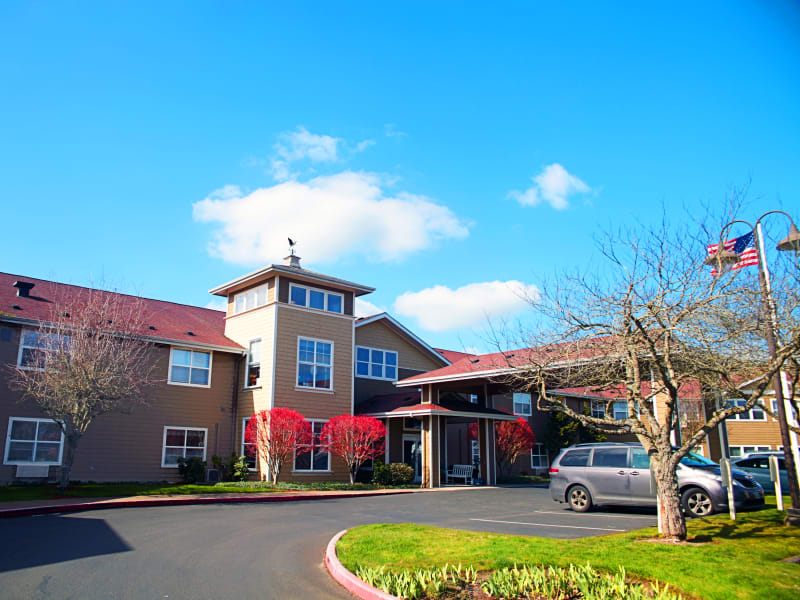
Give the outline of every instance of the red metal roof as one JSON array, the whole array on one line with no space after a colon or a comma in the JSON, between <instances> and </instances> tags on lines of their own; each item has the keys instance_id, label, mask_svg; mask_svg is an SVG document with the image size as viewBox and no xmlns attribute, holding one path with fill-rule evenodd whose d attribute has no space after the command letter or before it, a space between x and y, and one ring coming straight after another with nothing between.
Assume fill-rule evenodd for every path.
<instances>
[{"instance_id":1,"label":"red metal roof","mask_svg":"<svg viewBox=\"0 0 800 600\"><path fill-rule=\"evenodd\" d=\"M99 291L99 293L117 296L124 303L142 302L146 325L154 327L143 332L147 337L240 350L242 346L224 336L225 312L159 300L149 299L113 292ZM79 301L82 295L88 293L89 288L7 273L0 273L0 317L11 317L36 321L48 321L51 317L51 311L55 301L68 303ZM17 289L12 285L17 281L26 282L34 284L29 297L17 297Z\"/></svg>"},{"instance_id":2,"label":"red metal roof","mask_svg":"<svg viewBox=\"0 0 800 600\"><path fill-rule=\"evenodd\" d=\"M468 353L457 351L438 348L433 348L437 352L450 362L454 363L463 358L474 355Z\"/></svg>"}]
</instances>

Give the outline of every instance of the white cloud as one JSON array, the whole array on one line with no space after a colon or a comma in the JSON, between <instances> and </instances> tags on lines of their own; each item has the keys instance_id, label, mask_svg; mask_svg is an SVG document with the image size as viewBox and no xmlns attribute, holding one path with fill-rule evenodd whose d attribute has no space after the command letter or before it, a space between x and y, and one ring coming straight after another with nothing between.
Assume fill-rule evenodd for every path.
<instances>
[{"instance_id":1,"label":"white cloud","mask_svg":"<svg viewBox=\"0 0 800 600\"><path fill-rule=\"evenodd\" d=\"M361 152L377 143L371 139L366 139L357 143L354 152L356 153Z\"/></svg>"},{"instance_id":2,"label":"white cloud","mask_svg":"<svg viewBox=\"0 0 800 600\"><path fill-rule=\"evenodd\" d=\"M208 302L205 306L205 308L220 311L227 311L227 301L223 298L217 298Z\"/></svg>"},{"instance_id":3,"label":"white cloud","mask_svg":"<svg viewBox=\"0 0 800 600\"><path fill-rule=\"evenodd\" d=\"M590 192L591 188L579 178L570 174L561 164L554 163L545 167L539 174L532 178L534 185L521 192L515 190L510 192L508 196L525 206L535 206L544 201L548 203L556 210L563 210L569 207L569 197L576 194L584 194Z\"/></svg>"},{"instance_id":4,"label":"white cloud","mask_svg":"<svg viewBox=\"0 0 800 600\"><path fill-rule=\"evenodd\" d=\"M455 289L439 285L416 292L406 292L396 299L394 307L398 314L415 318L423 328L429 331L443 331L475 326L495 317L507 316L519 312L528 306L528 300L537 298L539 293L535 285L526 284L513 280L503 282L498 281L474 283Z\"/></svg>"},{"instance_id":5,"label":"white cloud","mask_svg":"<svg viewBox=\"0 0 800 600\"><path fill-rule=\"evenodd\" d=\"M307 182L290 181L244 193L235 186L226 186L193 205L193 216L196 221L220 224L209 249L210 253L232 263L252 265L275 261L287 253L287 235L299 241L297 252L308 262L332 262L346 255L360 254L374 261L398 260L444 239L464 239L468 234L469 224L461 219L448 208L427 197L403 192L388 196L381 187L384 182L375 174L346 171L335 175L317 177Z\"/></svg>"},{"instance_id":6,"label":"white cloud","mask_svg":"<svg viewBox=\"0 0 800 600\"><path fill-rule=\"evenodd\" d=\"M385 312L385 309L378 306L366 300L360 298L356 298L354 307L355 317L366 317Z\"/></svg>"},{"instance_id":7,"label":"white cloud","mask_svg":"<svg viewBox=\"0 0 800 600\"><path fill-rule=\"evenodd\" d=\"M311 133L304 126L299 126L296 131L291 131L280 134L274 148L276 156L270 160L270 172L276 180L283 181L296 176L289 167L293 162L308 160L313 163L328 162L334 162L338 160L338 148L342 139L330 136Z\"/></svg>"}]
</instances>

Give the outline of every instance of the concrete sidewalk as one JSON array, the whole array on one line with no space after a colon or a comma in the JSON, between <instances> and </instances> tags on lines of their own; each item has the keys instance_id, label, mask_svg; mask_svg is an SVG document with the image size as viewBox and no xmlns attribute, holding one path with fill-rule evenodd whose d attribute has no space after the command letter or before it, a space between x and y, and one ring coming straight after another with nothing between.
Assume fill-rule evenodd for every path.
<instances>
[{"instance_id":1,"label":"concrete sidewalk","mask_svg":"<svg viewBox=\"0 0 800 600\"><path fill-rule=\"evenodd\" d=\"M229 503L256 503L302 501L377 496L471 489L491 489L487 487L482 488L449 486L440 488L361 490L347 490L258 492L238 494L233 493L170 495L152 495L105 498L74 498L70 497L24 501L12 501L0 503L0 518L117 508L177 505L187 505Z\"/></svg>"}]
</instances>

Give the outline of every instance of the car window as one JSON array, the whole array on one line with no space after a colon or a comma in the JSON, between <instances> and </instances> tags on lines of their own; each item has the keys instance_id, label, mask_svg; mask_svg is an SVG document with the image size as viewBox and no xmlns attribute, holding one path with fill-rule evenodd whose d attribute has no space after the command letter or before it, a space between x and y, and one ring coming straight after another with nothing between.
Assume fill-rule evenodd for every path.
<instances>
[{"instance_id":1,"label":"car window","mask_svg":"<svg viewBox=\"0 0 800 600\"><path fill-rule=\"evenodd\" d=\"M599 448L594 451L592 466L597 467L604 467L625 468L628 464L628 448Z\"/></svg>"},{"instance_id":2,"label":"car window","mask_svg":"<svg viewBox=\"0 0 800 600\"><path fill-rule=\"evenodd\" d=\"M752 468L761 469L769 469L768 459L764 457L752 459Z\"/></svg>"},{"instance_id":3,"label":"car window","mask_svg":"<svg viewBox=\"0 0 800 600\"><path fill-rule=\"evenodd\" d=\"M690 467L697 467L718 466L717 464L704 457L701 455L692 452L688 452L686 456L680 460L682 465Z\"/></svg>"},{"instance_id":4,"label":"car window","mask_svg":"<svg viewBox=\"0 0 800 600\"><path fill-rule=\"evenodd\" d=\"M781 458L780 460L779 458L779 470L786 470L786 468L785 459Z\"/></svg>"},{"instance_id":5,"label":"car window","mask_svg":"<svg viewBox=\"0 0 800 600\"><path fill-rule=\"evenodd\" d=\"M744 468L754 468L755 463L755 459L745 459L735 463L736 468L737 467Z\"/></svg>"},{"instance_id":6,"label":"car window","mask_svg":"<svg viewBox=\"0 0 800 600\"><path fill-rule=\"evenodd\" d=\"M649 469L650 463L650 458L644 449L638 448L631 448L631 467L637 469Z\"/></svg>"},{"instance_id":7,"label":"car window","mask_svg":"<svg viewBox=\"0 0 800 600\"><path fill-rule=\"evenodd\" d=\"M587 466L591 450L589 449L577 449L575 450L571 450L565 453L560 462L560 466Z\"/></svg>"}]
</instances>

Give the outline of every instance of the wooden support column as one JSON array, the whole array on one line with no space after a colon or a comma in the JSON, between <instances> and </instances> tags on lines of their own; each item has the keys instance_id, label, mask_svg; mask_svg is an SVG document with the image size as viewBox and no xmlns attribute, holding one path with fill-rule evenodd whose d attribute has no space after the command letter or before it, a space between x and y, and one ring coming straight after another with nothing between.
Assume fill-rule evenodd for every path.
<instances>
[{"instance_id":1,"label":"wooden support column","mask_svg":"<svg viewBox=\"0 0 800 600\"><path fill-rule=\"evenodd\" d=\"M422 480L421 487L426 488L432 487L431 485L430 472L430 450L431 446L430 439L430 435L431 425L430 427L431 416L422 416L421 419L422 425L420 434L421 444Z\"/></svg>"},{"instance_id":2,"label":"wooden support column","mask_svg":"<svg viewBox=\"0 0 800 600\"><path fill-rule=\"evenodd\" d=\"M430 433L431 440L430 449L430 487L439 487L441 483L440 479L440 427L439 422L441 417L437 415L430 415L431 422Z\"/></svg>"},{"instance_id":3,"label":"wooden support column","mask_svg":"<svg viewBox=\"0 0 800 600\"><path fill-rule=\"evenodd\" d=\"M477 420L478 426L479 447L480 457L480 470L479 468L480 477L484 482L488 482L488 474L489 458L487 432L487 419L480 418Z\"/></svg>"}]
</instances>

